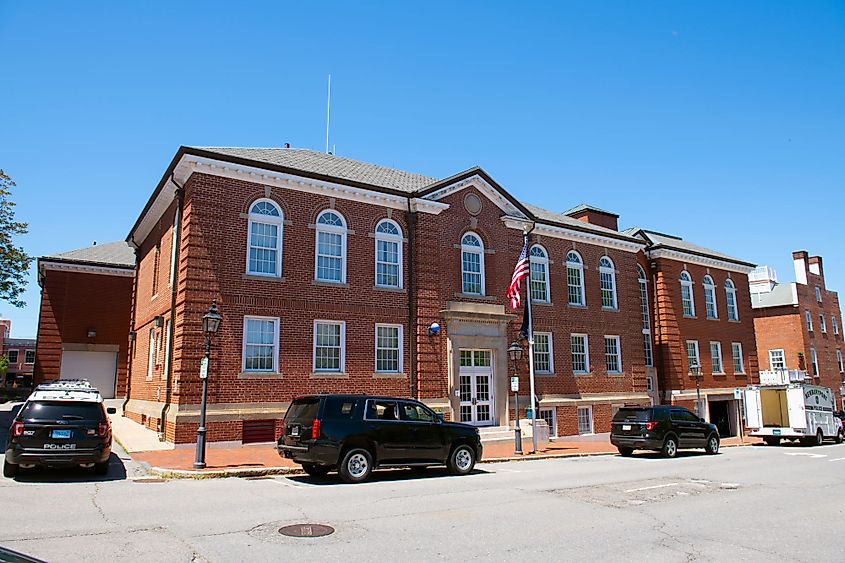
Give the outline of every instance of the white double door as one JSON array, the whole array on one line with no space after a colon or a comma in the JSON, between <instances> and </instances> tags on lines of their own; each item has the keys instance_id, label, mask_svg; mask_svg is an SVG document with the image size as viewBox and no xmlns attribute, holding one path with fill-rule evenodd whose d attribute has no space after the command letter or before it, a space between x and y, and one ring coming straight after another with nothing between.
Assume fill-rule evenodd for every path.
<instances>
[{"instance_id":1,"label":"white double door","mask_svg":"<svg viewBox=\"0 0 845 563\"><path fill-rule=\"evenodd\" d=\"M458 375L459 393L459 421L480 426L494 425L494 392L492 354L492 350L461 349Z\"/></svg>"}]
</instances>

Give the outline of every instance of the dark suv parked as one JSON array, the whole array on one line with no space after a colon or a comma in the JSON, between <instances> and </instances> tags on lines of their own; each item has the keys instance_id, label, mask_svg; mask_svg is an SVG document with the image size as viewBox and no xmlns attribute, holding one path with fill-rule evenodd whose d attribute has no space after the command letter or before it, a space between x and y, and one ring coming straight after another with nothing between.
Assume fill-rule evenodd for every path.
<instances>
[{"instance_id":1,"label":"dark suv parked","mask_svg":"<svg viewBox=\"0 0 845 563\"><path fill-rule=\"evenodd\" d=\"M623 407L615 414L612 422L611 443L617 447L620 455L629 456L637 449L660 451L666 457L675 458L679 449L696 448L704 448L708 454L715 454L719 452L720 437L716 426L705 421L683 407L665 406L653 407Z\"/></svg>"},{"instance_id":2,"label":"dark suv parked","mask_svg":"<svg viewBox=\"0 0 845 563\"><path fill-rule=\"evenodd\" d=\"M469 425L445 421L422 403L409 399L360 395L314 395L299 397L293 401L285 416L282 435L276 447L281 455L301 464L307 473L314 476L323 476L335 468L344 482L353 483L364 481L375 467L420 467L445 464L454 475L468 474L482 455L482 446L478 429Z\"/></svg>"},{"instance_id":3,"label":"dark suv parked","mask_svg":"<svg viewBox=\"0 0 845 563\"><path fill-rule=\"evenodd\" d=\"M5 477L14 477L20 468L74 466L93 467L96 473L102 475L107 474L112 442L111 425L98 390L83 380L67 380L54 383L38 385L13 420L6 443L3 473ZM108 413L113 414L115 409L109 408Z\"/></svg>"}]
</instances>

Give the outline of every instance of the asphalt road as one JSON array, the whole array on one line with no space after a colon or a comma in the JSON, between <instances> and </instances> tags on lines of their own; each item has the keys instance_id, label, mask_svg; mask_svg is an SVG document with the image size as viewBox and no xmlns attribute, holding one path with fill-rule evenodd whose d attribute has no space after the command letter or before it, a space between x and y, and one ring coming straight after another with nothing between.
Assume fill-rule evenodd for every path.
<instances>
[{"instance_id":1,"label":"asphalt road","mask_svg":"<svg viewBox=\"0 0 845 563\"><path fill-rule=\"evenodd\" d=\"M13 480L0 478L0 545L51 561L322 561L543 560L709 561L724 560L842 560L845 553L842 522L845 493L845 444L811 448L789 446L727 448L718 457L690 452L672 461L644 453L631 458L608 456L480 465L475 475L454 478L435 468L419 473L403 470L377 472L373 481L358 485L341 485L331 478L281 477L254 479L180 480L161 482L138 477L142 471L122 454L114 456L109 476L96 478L87 472L39 472ZM330 525L336 532L326 537L295 538L279 535L279 527L301 523Z\"/></svg>"}]
</instances>

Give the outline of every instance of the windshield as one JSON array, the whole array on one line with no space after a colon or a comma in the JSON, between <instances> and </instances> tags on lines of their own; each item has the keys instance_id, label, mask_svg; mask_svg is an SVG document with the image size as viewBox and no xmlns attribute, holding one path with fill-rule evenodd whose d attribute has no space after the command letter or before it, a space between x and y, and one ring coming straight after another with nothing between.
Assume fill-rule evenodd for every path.
<instances>
[{"instance_id":1,"label":"windshield","mask_svg":"<svg viewBox=\"0 0 845 563\"><path fill-rule=\"evenodd\" d=\"M307 398L297 399L292 403L287 412L285 418L286 421L311 421L317 418L319 407L319 398L315 397L309 397Z\"/></svg>"},{"instance_id":2,"label":"windshield","mask_svg":"<svg viewBox=\"0 0 845 563\"><path fill-rule=\"evenodd\" d=\"M632 421L639 422L645 422L649 420L650 409L634 409L624 408L619 410L613 418L614 422Z\"/></svg>"},{"instance_id":3,"label":"windshield","mask_svg":"<svg viewBox=\"0 0 845 563\"><path fill-rule=\"evenodd\" d=\"M72 402L66 401L44 402L46 401L34 401L26 404L21 413L21 418L27 420L95 420L100 421L104 420L102 408L99 403Z\"/></svg>"}]
</instances>

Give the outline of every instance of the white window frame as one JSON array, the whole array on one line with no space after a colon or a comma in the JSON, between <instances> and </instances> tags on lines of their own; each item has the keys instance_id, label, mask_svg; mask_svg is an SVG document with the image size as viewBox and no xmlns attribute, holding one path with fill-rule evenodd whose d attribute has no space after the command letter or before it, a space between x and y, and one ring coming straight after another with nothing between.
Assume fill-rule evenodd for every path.
<instances>
[{"instance_id":1,"label":"white window frame","mask_svg":"<svg viewBox=\"0 0 845 563\"><path fill-rule=\"evenodd\" d=\"M585 406L578 406L576 413L577 413L578 431L579 435L590 435L594 434L594 425L593 412L592 405L587 405ZM585 432L582 432L581 421L581 412L587 412L588 419L589 423L589 431Z\"/></svg>"},{"instance_id":2,"label":"white window frame","mask_svg":"<svg viewBox=\"0 0 845 563\"><path fill-rule=\"evenodd\" d=\"M540 303L550 303L549 262L548 253L542 245L536 244L531 247L529 254L529 290L533 302ZM534 298L533 283L542 283L534 280L533 269L535 265L539 266L542 270L544 278L542 282L544 295L542 299ZM542 252L543 256L535 256L533 253L535 249Z\"/></svg>"},{"instance_id":3,"label":"white window frame","mask_svg":"<svg viewBox=\"0 0 845 563\"><path fill-rule=\"evenodd\" d=\"M843 354L841 349L836 349L836 353L839 371L841 373L845 372L845 364L843 364Z\"/></svg>"},{"instance_id":4,"label":"white window frame","mask_svg":"<svg viewBox=\"0 0 845 563\"><path fill-rule=\"evenodd\" d=\"M831 315L831 319L834 335L839 335L839 327L837 319L835 315Z\"/></svg>"},{"instance_id":5,"label":"white window frame","mask_svg":"<svg viewBox=\"0 0 845 563\"><path fill-rule=\"evenodd\" d=\"M346 322L328 319L315 319L313 324L312 341L312 372L319 374L332 374L345 373L346 331ZM317 328L319 324L329 324L340 325L340 347L339 370L317 369L316 365L317 353Z\"/></svg>"},{"instance_id":6,"label":"white window frame","mask_svg":"<svg viewBox=\"0 0 845 563\"><path fill-rule=\"evenodd\" d=\"M155 362L156 337L156 332L155 328L149 328L148 345L148 361L146 379L147 381L151 381L153 377Z\"/></svg>"},{"instance_id":7,"label":"white window frame","mask_svg":"<svg viewBox=\"0 0 845 563\"><path fill-rule=\"evenodd\" d=\"M651 327L648 288L648 280L642 267L637 264L637 275L640 294L642 325L644 361L646 367L653 367L653 346L651 338Z\"/></svg>"},{"instance_id":8,"label":"white window frame","mask_svg":"<svg viewBox=\"0 0 845 563\"><path fill-rule=\"evenodd\" d=\"M623 373L622 357L621 350L621 340L619 335L604 335L604 350L606 370L607 374L619 375ZM618 368L617 370L610 370L608 366L608 356L609 356L607 348L608 340L612 340L615 341L616 350L615 355Z\"/></svg>"},{"instance_id":9,"label":"white window frame","mask_svg":"<svg viewBox=\"0 0 845 563\"><path fill-rule=\"evenodd\" d=\"M460 258L461 262L461 293L466 295L481 296L486 296L485 255L485 249L483 240L476 232L468 231L461 235L461 254ZM464 270L464 253L471 254L476 254L479 256L480 278L480 292L478 293L465 291L464 280L464 274L476 275L477 273ZM463 242L467 236L472 236L478 240L480 246L468 245Z\"/></svg>"},{"instance_id":10,"label":"white window frame","mask_svg":"<svg viewBox=\"0 0 845 563\"><path fill-rule=\"evenodd\" d=\"M616 274L615 265L613 261L610 257L605 255L600 258L599 263L599 272L602 309L609 310L618 310L618 301L616 285ZM602 274L609 275L610 285L609 289L612 302L612 305L605 305L604 292L607 291L603 286ZM601 265L606 260L609 266Z\"/></svg>"},{"instance_id":11,"label":"white window frame","mask_svg":"<svg viewBox=\"0 0 845 563\"><path fill-rule=\"evenodd\" d=\"M654 389L653 380L652 376L646 376L646 391L649 392L653 392Z\"/></svg>"},{"instance_id":12,"label":"white window frame","mask_svg":"<svg viewBox=\"0 0 845 563\"><path fill-rule=\"evenodd\" d=\"M590 367L589 346L589 338L588 334L582 333L572 333L570 336L570 355L571 357L573 374L583 375L590 373L591 365ZM572 339L578 337L583 339L585 370L575 370L574 354L572 347Z\"/></svg>"},{"instance_id":13,"label":"white window frame","mask_svg":"<svg viewBox=\"0 0 845 563\"><path fill-rule=\"evenodd\" d=\"M710 275L706 275L703 279L703 287L705 302L705 315L707 319L714 320L719 320L716 296L716 287L712 277ZM712 305L712 311L710 310Z\"/></svg>"},{"instance_id":14,"label":"white window frame","mask_svg":"<svg viewBox=\"0 0 845 563\"><path fill-rule=\"evenodd\" d=\"M548 353L549 361L548 359L549 369L547 370L536 369L536 374L548 375L552 375L555 373L554 368L553 339L553 334L550 332L542 332L538 331L533 333L535 340L534 350L535 356L535 369L538 364L536 356L537 356L537 336L546 336L548 339Z\"/></svg>"},{"instance_id":15,"label":"white window frame","mask_svg":"<svg viewBox=\"0 0 845 563\"><path fill-rule=\"evenodd\" d=\"M683 270L679 277L679 281L681 288L682 314L685 317L695 317L696 315L694 299L694 282L692 281L692 277L687 270ZM684 293L685 288L688 289L689 295L689 308L690 312L689 315L686 311Z\"/></svg>"},{"instance_id":16,"label":"white window frame","mask_svg":"<svg viewBox=\"0 0 845 563\"><path fill-rule=\"evenodd\" d=\"M744 361L744 356L741 342L732 342L731 345L732 356L734 372L736 374L745 374ZM739 366L739 370L737 370L737 365Z\"/></svg>"},{"instance_id":17,"label":"white window frame","mask_svg":"<svg viewBox=\"0 0 845 563\"><path fill-rule=\"evenodd\" d=\"M404 326L401 324L376 323L374 331L374 371L381 374L385 373L398 374L404 373ZM382 370L378 369L378 354L379 350L378 335L379 328L393 328L398 329L398 370ZM316 331L315 338L316 340Z\"/></svg>"},{"instance_id":18,"label":"white window frame","mask_svg":"<svg viewBox=\"0 0 845 563\"><path fill-rule=\"evenodd\" d=\"M810 311L809 310L805 310L805 318L808 332L813 332L813 326L812 315Z\"/></svg>"},{"instance_id":19,"label":"white window frame","mask_svg":"<svg viewBox=\"0 0 845 563\"><path fill-rule=\"evenodd\" d=\"M701 364L699 344L697 340L688 340L685 342L685 346L688 363L688 370L691 375L692 369L693 364L691 360L690 351L690 345L692 345L694 350L695 363L700 371L702 368Z\"/></svg>"},{"instance_id":20,"label":"white window frame","mask_svg":"<svg viewBox=\"0 0 845 563\"><path fill-rule=\"evenodd\" d=\"M721 346L721 342L717 341L710 341L710 348L711 370L711 374L723 375L726 373L723 358ZM716 353L715 358L719 359L718 360L719 366L719 370L716 370L713 364L714 356L714 350Z\"/></svg>"},{"instance_id":21,"label":"white window frame","mask_svg":"<svg viewBox=\"0 0 845 563\"><path fill-rule=\"evenodd\" d=\"M768 349L769 361L769 365L771 370L776 370L787 369L786 360L785 354L783 349ZM780 356L779 357L778 363L782 364L782 367L776 366L776 356Z\"/></svg>"},{"instance_id":22,"label":"white window frame","mask_svg":"<svg viewBox=\"0 0 845 563\"><path fill-rule=\"evenodd\" d=\"M332 284L345 284L347 279L347 258L348 236L348 224L344 216L338 211L334 209L326 209L319 213L315 222L314 278L317 282ZM339 280L320 278L318 265L319 261L319 239L321 233L336 234L341 236L341 265L340 269L341 275L341 279ZM329 213L336 215L342 221L342 226L321 224L320 219L322 216ZM338 258L335 256L330 256L330 258Z\"/></svg>"},{"instance_id":23,"label":"white window frame","mask_svg":"<svg viewBox=\"0 0 845 563\"><path fill-rule=\"evenodd\" d=\"M825 317L823 313L819 313L820 323L820 329L821 333L825 333L827 332L826 327Z\"/></svg>"},{"instance_id":24,"label":"white window frame","mask_svg":"<svg viewBox=\"0 0 845 563\"><path fill-rule=\"evenodd\" d=\"M381 219L376 226L374 236L374 257L375 263L374 270L375 286L379 288L403 289L403 266L404 242L402 229L396 222L390 219ZM378 270L380 262L391 266L398 265L398 279L396 285L384 284L378 282ZM383 262L379 260L379 254L378 250L379 242L392 243L397 245L397 253L398 263ZM398 234L391 234L379 232L379 228L386 224L392 225L397 230Z\"/></svg>"},{"instance_id":25,"label":"white window frame","mask_svg":"<svg viewBox=\"0 0 845 563\"><path fill-rule=\"evenodd\" d=\"M274 201L268 198L259 198L251 203L249 207L247 237L246 260L246 273L251 276L259 276L273 278L278 278L282 277L282 267L283 263L282 259L283 245L284 213L280 206ZM257 223L267 225L272 225L277 227L277 236L275 252L276 254L275 273L260 272L251 270L250 259L250 255L252 247L252 240L253 226ZM274 216L252 213L253 208L260 203L267 203L273 206L279 214L279 217ZM172 252L171 260L175 260L175 246ZM171 273L171 281L173 276Z\"/></svg>"},{"instance_id":26,"label":"white window frame","mask_svg":"<svg viewBox=\"0 0 845 563\"><path fill-rule=\"evenodd\" d=\"M241 371L244 373L279 373L279 363L280 319L279 317L245 315L243 319L242 336L242 354ZM247 326L249 320L260 321L272 321L274 330L273 341L273 351L272 356L273 364L272 369L247 369L246 364L246 351L248 343L247 340Z\"/></svg>"},{"instance_id":27,"label":"white window frame","mask_svg":"<svg viewBox=\"0 0 845 563\"><path fill-rule=\"evenodd\" d=\"M819 377L820 373L818 365L818 361L817 352L815 348L811 346L810 353L811 365L813 369L813 374L812 372L813 377Z\"/></svg>"},{"instance_id":28,"label":"white window frame","mask_svg":"<svg viewBox=\"0 0 845 563\"><path fill-rule=\"evenodd\" d=\"M178 223L179 215L177 212L174 216L174 221L171 232L171 255L170 272L168 280L168 285L172 287L176 274L177 267L176 260L177 256L176 235L179 224Z\"/></svg>"},{"instance_id":29,"label":"white window frame","mask_svg":"<svg viewBox=\"0 0 845 563\"><path fill-rule=\"evenodd\" d=\"M171 337L170 331L171 327L171 319L168 318L165 322L164 327L165 354L164 367L161 377L164 380L166 380L170 371L171 351L170 349Z\"/></svg>"},{"instance_id":30,"label":"white window frame","mask_svg":"<svg viewBox=\"0 0 845 563\"><path fill-rule=\"evenodd\" d=\"M18 349L11 349L7 350L6 355L9 360L10 367L13 364L17 364L19 363L20 353ZM13 362L9 356L13 351L15 355L15 359Z\"/></svg>"},{"instance_id":31,"label":"white window frame","mask_svg":"<svg viewBox=\"0 0 845 563\"><path fill-rule=\"evenodd\" d=\"M36 351L35 350L27 349L29 350L24 350L24 365L31 365L35 363L35 355ZM28 361L27 358L30 353L32 353L32 361Z\"/></svg>"},{"instance_id":32,"label":"white window frame","mask_svg":"<svg viewBox=\"0 0 845 563\"><path fill-rule=\"evenodd\" d=\"M817 302L822 303L823 299L822 298L822 294L820 289L817 285L815 288L815 291Z\"/></svg>"},{"instance_id":33,"label":"white window frame","mask_svg":"<svg viewBox=\"0 0 845 563\"><path fill-rule=\"evenodd\" d=\"M583 257L575 249L567 251L566 264L567 303L572 306L585 307L586 305L585 283L584 276L584 266ZM570 287L577 287L570 284L569 273L570 269L577 271L579 280L578 289L579 290L580 302L572 302L570 299ZM574 262L569 259L570 255L577 257L578 261Z\"/></svg>"},{"instance_id":34,"label":"white window frame","mask_svg":"<svg viewBox=\"0 0 845 563\"><path fill-rule=\"evenodd\" d=\"M550 419L552 423L549 426L549 431L550 437L557 437L558 434L557 429L557 416L556 407L553 406L549 407L538 408L539 420L547 420L543 415L544 411L551 413Z\"/></svg>"},{"instance_id":35,"label":"white window frame","mask_svg":"<svg viewBox=\"0 0 845 563\"><path fill-rule=\"evenodd\" d=\"M736 291L735 285L731 279L726 279L725 284L726 299L727 319L730 321L739 321L738 309Z\"/></svg>"}]
</instances>

